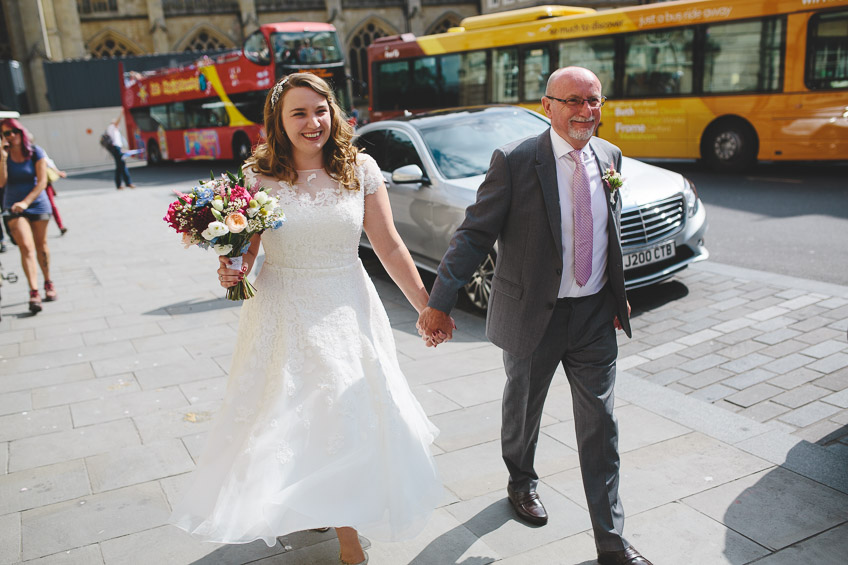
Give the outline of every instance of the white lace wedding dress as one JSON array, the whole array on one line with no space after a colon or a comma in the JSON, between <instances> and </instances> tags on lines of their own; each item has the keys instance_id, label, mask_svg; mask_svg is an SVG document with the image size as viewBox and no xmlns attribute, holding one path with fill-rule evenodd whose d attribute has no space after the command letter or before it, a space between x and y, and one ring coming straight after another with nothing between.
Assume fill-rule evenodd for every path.
<instances>
[{"instance_id":1,"label":"white lace wedding dress","mask_svg":"<svg viewBox=\"0 0 848 565\"><path fill-rule=\"evenodd\" d=\"M405 539L418 533L441 498L442 488L429 447L438 433L411 392L399 367L389 321L375 289L357 256L366 195L374 193L384 181L374 160L362 155L357 168L361 191L342 189L323 170L301 171L295 186L251 173L245 175L278 195L288 221L279 229L265 232L261 239L266 258L256 279L257 296L244 302L225 399L186 492L168 521L210 542L241 543L262 539L271 547L278 537L291 532L328 526L353 526L366 536L382 540Z\"/></svg>"}]
</instances>

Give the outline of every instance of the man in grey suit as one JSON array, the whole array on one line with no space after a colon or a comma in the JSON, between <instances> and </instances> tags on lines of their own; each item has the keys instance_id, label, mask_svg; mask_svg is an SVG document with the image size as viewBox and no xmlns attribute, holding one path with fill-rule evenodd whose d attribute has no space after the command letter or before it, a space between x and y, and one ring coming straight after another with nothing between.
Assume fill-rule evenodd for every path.
<instances>
[{"instance_id":1,"label":"man in grey suit","mask_svg":"<svg viewBox=\"0 0 848 565\"><path fill-rule=\"evenodd\" d=\"M494 151L489 171L441 263L427 308L421 313L417 327L430 346L451 338L453 327L450 315L459 291L497 241L497 258L487 318L487 337L503 350L507 380L503 396L502 453L509 473L508 498L519 518L534 525L546 525L548 516L536 491L538 477L533 464L545 398L557 365L562 362L572 391L576 433L583 482L601 565L651 565L622 536L624 517L618 493L619 463L613 393L617 352L616 327L631 335L619 237L621 200L615 181L608 180L610 167L619 172L622 154L616 146L592 136L599 122L604 99L598 77L586 68L565 67L551 74L542 104L553 126L540 135L513 143Z\"/></svg>"}]
</instances>

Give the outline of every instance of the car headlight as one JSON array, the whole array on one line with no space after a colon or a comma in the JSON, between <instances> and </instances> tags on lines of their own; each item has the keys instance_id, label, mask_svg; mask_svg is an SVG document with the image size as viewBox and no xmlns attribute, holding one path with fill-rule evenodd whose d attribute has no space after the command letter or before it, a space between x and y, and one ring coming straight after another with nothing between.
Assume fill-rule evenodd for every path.
<instances>
[{"instance_id":1,"label":"car headlight","mask_svg":"<svg viewBox=\"0 0 848 565\"><path fill-rule=\"evenodd\" d=\"M694 216L698 210L699 200L696 188L693 182L684 177L684 186L683 193L687 209L687 216L690 218Z\"/></svg>"}]
</instances>

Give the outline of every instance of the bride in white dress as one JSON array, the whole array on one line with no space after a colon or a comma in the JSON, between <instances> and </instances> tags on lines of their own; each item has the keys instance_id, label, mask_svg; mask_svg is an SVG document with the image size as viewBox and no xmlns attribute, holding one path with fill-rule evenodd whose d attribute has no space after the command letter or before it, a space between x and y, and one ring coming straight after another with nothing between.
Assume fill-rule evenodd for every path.
<instances>
[{"instance_id":1,"label":"bride in white dress","mask_svg":"<svg viewBox=\"0 0 848 565\"><path fill-rule=\"evenodd\" d=\"M345 121L326 82L309 73L297 73L277 82L265 103L266 140L245 166L245 177L277 195L287 219L283 227L260 236L266 259L256 280L257 295L243 304L226 395L187 491L169 521L204 540L226 543L245 543L261 538L271 547L278 537L294 531L336 526L342 563L367 563L357 534L392 541L417 535L440 500L443 491L429 447L438 432L412 394L399 367L389 319L358 257L358 244L363 227L386 270L418 312L427 305L428 295L408 252L393 226L386 187L376 162L351 146L352 129ZM229 268L229 260L223 257L218 272L222 287L230 287L251 271L261 240L256 236L244 258L244 273Z\"/></svg>"}]
</instances>

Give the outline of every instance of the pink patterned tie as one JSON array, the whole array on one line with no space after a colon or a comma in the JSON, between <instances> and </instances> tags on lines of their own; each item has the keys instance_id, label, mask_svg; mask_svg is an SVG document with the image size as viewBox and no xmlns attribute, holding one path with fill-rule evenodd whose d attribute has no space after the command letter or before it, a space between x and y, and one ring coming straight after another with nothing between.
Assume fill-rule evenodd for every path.
<instances>
[{"instance_id":1,"label":"pink patterned tie","mask_svg":"<svg viewBox=\"0 0 848 565\"><path fill-rule=\"evenodd\" d=\"M569 153L576 165L572 182L573 198L574 234L574 273L577 284L582 287L586 284L592 273L593 245L593 224L590 187L588 172L582 160L581 150L574 150Z\"/></svg>"}]
</instances>

